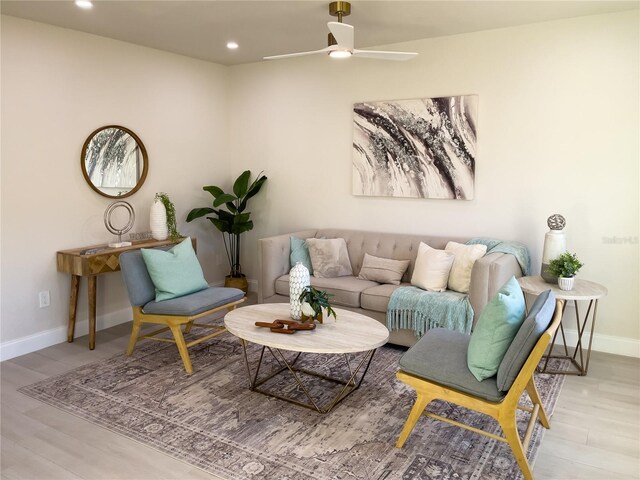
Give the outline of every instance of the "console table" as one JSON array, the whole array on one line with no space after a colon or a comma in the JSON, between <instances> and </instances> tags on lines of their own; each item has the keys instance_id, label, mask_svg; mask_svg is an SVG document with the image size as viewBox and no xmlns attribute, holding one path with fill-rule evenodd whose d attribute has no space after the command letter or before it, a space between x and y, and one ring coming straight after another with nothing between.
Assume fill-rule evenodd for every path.
<instances>
[{"instance_id":1,"label":"console table","mask_svg":"<svg viewBox=\"0 0 640 480\"><path fill-rule=\"evenodd\" d=\"M165 240L161 241L153 240L134 241L131 246L116 248L108 247L108 245L97 245L61 251L57 251L57 271L71 274L71 283L69 307L68 331L67 338L68 342L73 342L77 310L78 295L81 277L88 277L89 347L92 351L95 347L96 311L96 298L97 276L107 273L120 271L119 256L123 252L145 248L152 248L176 244L180 241ZM195 239L192 240L195 250Z\"/></svg>"},{"instance_id":2,"label":"console table","mask_svg":"<svg viewBox=\"0 0 640 480\"><path fill-rule=\"evenodd\" d=\"M518 281L523 292L536 296L547 290L551 289L557 299L565 300L562 314L570 300L574 302L577 333L577 342L573 355L569 354L565 333L562 323L555 333L550 345L549 353L543 357L545 360L544 367L536 369L541 373L566 374L583 376L587 375L597 312L598 300L607 295L608 291L604 286L587 280L575 279L574 289L567 291L559 289L558 285L545 282L541 276L520 277ZM547 368L550 357L569 360L576 370L572 371L552 370ZM559 330L561 332L564 350L564 355L552 355L552 350ZM591 323L588 346L585 359L582 337L588 322L591 313ZM588 306L583 318L581 320L577 301L588 301ZM580 361L576 360L578 353Z\"/></svg>"}]
</instances>

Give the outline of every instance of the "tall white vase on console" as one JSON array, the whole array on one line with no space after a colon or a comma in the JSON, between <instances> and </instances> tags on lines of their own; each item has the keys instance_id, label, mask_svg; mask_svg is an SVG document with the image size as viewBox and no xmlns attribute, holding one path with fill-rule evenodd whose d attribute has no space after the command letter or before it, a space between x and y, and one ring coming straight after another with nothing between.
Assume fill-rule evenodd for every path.
<instances>
[{"instance_id":1,"label":"tall white vase on console","mask_svg":"<svg viewBox=\"0 0 640 480\"><path fill-rule=\"evenodd\" d=\"M302 304L299 298L306 287L310 285L310 275L309 271L301 262L297 262L295 266L290 271L289 277L290 297L290 312L292 320L300 320Z\"/></svg>"},{"instance_id":2,"label":"tall white vase on console","mask_svg":"<svg viewBox=\"0 0 640 480\"><path fill-rule=\"evenodd\" d=\"M151 207L150 216L150 226L152 237L156 240L166 240L168 236L167 216L164 204L160 200L155 200Z\"/></svg>"}]
</instances>

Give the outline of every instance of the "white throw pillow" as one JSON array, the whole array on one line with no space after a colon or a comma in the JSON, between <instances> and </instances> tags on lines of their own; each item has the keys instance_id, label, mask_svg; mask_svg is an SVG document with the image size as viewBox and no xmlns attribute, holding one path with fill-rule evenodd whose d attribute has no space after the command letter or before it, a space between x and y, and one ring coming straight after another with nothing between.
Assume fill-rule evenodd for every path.
<instances>
[{"instance_id":1,"label":"white throw pillow","mask_svg":"<svg viewBox=\"0 0 640 480\"><path fill-rule=\"evenodd\" d=\"M472 268L476 260L485 255L487 249L486 245L476 244L478 245L467 245L449 241L444 250L453 253L455 257L448 281L448 288L461 293L468 293L470 288Z\"/></svg>"},{"instance_id":2,"label":"white throw pillow","mask_svg":"<svg viewBox=\"0 0 640 480\"><path fill-rule=\"evenodd\" d=\"M419 247L411 280L411 284L429 291L442 292L446 290L450 271L455 258L453 253L442 250L434 249L421 241Z\"/></svg>"},{"instance_id":3,"label":"white throw pillow","mask_svg":"<svg viewBox=\"0 0 640 480\"><path fill-rule=\"evenodd\" d=\"M350 276L353 274L345 240L343 238L331 239L326 239L310 238L306 240L313 269L313 276L321 278L331 278L343 276Z\"/></svg>"}]
</instances>

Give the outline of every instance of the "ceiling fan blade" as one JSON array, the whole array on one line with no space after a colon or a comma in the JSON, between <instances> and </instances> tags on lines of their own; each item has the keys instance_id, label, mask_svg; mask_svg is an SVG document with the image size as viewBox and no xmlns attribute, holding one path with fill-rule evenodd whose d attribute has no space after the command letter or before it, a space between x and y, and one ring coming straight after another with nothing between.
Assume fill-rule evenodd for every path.
<instances>
[{"instance_id":1,"label":"ceiling fan blade","mask_svg":"<svg viewBox=\"0 0 640 480\"><path fill-rule=\"evenodd\" d=\"M338 45L342 48L350 50L353 49L354 43L354 27L348 24L337 22L328 22L327 25L330 31L333 35L336 40Z\"/></svg>"},{"instance_id":2,"label":"ceiling fan blade","mask_svg":"<svg viewBox=\"0 0 640 480\"><path fill-rule=\"evenodd\" d=\"M287 54L263 57L264 60L268 60L288 58L295 57L310 55L328 52L330 51L330 46L319 50L303 52Z\"/></svg>"},{"instance_id":3,"label":"ceiling fan blade","mask_svg":"<svg viewBox=\"0 0 640 480\"><path fill-rule=\"evenodd\" d=\"M353 55L358 57L380 59L389 60L404 61L409 60L417 56L419 54L414 52L403 52L383 51L361 50L353 50Z\"/></svg>"}]
</instances>

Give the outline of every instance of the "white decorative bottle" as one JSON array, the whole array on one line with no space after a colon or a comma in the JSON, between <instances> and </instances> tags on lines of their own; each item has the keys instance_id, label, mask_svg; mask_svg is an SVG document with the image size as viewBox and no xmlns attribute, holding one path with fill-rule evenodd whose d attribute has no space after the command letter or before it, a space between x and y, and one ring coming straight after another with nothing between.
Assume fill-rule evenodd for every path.
<instances>
[{"instance_id":1,"label":"white decorative bottle","mask_svg":"<svg viewBox=\"0 0 640 480\"><path fill-rule=\"evenodd\" d=\"M299 297L306 287L310 285L310 275L309 271L301 262L297 262L295 266L290 271L289 277L290 297L290 312L292 320L300 320L301 316L301 309L302 305Z\"/></svg>"},{"instance_id":2,"label":"white decorative bottle","mask_svg":"<svg viewBox=\"0 0 640 480\"><path fill-rule=\"evenodd\" d=\"M150 214L150 227L153 238L157 240L166 240L168 237L167 216L164 204L159 200L155 200L151 207Z\"/></svg>"}]
</instances>

